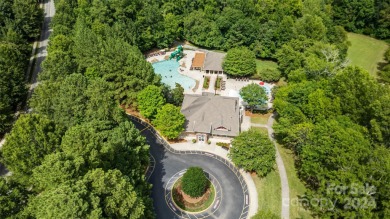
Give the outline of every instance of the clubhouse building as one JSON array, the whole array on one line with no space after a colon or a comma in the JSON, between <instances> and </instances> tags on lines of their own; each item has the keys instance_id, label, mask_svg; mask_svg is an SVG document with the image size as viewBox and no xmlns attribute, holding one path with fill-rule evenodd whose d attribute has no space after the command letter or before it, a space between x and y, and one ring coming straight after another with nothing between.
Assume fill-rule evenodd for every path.
<instances>
[{"instance_id":1,"label":"clubhouse building","mask_svg":"<svg viewBox=\"0 0 390 219\"><path fill-rule=\"evenodd\" d=\"M209 136L213 136L234 137L238 135L240 131L240 121L241 115L239 103L239 98L233 97L218 96L211 93L202 93L201 95L197 94L186 94L183 101L181 111L186 118L185 129L185 133L188 135L195 135L198 142L207 142Z\"/></svg>"}]
</instances>

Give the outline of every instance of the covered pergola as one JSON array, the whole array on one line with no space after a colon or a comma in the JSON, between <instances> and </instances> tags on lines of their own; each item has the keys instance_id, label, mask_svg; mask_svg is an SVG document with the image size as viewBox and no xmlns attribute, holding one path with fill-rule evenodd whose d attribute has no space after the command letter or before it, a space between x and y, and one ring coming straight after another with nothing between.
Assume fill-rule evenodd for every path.
<instances>
[{"instance_id":1,"label":"covered pergola","mask_svg":"<svg viewBox=\"0 0 390 219\"><path fill-rule=\"evenodd\" d=\"M198 70L202 71L203 69L204 64L205 60L206 54L202 52L202 54L200 51L199 53L195 53L195 57L193 58L191 68L189 69L194 70Z\"/></svg>"}]
</instances>

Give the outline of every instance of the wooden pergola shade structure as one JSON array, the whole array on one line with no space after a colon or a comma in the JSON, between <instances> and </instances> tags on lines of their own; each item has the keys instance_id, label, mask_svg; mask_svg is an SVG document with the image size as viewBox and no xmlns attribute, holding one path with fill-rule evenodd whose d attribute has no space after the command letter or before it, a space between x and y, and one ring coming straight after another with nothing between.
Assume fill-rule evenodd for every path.
<instances>
[{"instance_id":1,"label":"wooden pergola shade structure","mask_svg":"<svg viewBox=\"0 0 390 219\"><path fill-rule=\"evenodd\" d=\"M206 54L204 53L195 53L195 56L193 60L192 59L192 63L191 70L195 69L196 70L201 70L202 72L203 68Z\"/></svg>"}]
</instances>

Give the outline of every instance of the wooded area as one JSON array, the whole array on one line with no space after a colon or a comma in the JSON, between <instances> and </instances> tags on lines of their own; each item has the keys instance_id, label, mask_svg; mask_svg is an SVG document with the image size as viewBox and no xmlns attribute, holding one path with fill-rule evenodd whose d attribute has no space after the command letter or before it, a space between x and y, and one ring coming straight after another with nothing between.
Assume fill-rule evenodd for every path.
<instances>
[{"instance_id":1,"label":"wooded area","mask_svg":"<svg viewBox=\"0 0 390 219\"><path fill-rule=\"evenodd\" d=\"M157 128L169 117L167 111L180 111L172 105L162 107L165 102L180 105L182 98L182 87L170 90L160 82L160 76L156 75L142 53L150 49L168 47L176 40L187 40L198 46L223 50L244 47L252 51L257 58L267 58L278 62L280 73L288 81L288 85L275 88L274 108L279 115L275 129L278 141L294 151L300 177L308 187L307 198L325 197L331 200L340 200L332 211L326 206L306 205L316 217L334 217L389 218L390 192L390 109L389 66L383 69L382 83L379 83L364 70L348 65L346 58L348 47L347 37L344 29L374 35L380 38L389 38L389 2L368 0L361 1L293 0L278 1L268 0L245 1L227 0L121 0L111 1L89 0L55 0L56 14L51 23L52 29L47 58L43 63L39 78L40 82L29 103L33 110L32 114L22 115L14 125L2 150L1 159L14 175L6 180L0 178L0 217L67 218L77 217L110 218L154 218L149 184L143 178L149 161L148 147L137 129L127 119L119 105L139 108L146 117L155 119ZM0 134L10 130L14 113L26 93L25 75L30 49L29 43L39 34L42 12L34 0L0 0ZM373 185L377 191L364 194L353 194L349 191L344 194L328 193L329 184L349 186L354 183ZM345 200L370 200L375 199L375 205L345 209ZM174 121L164 133L169 137L177 135L181 128ZM153 94L147 90L156 90L159 94L157 102L148 101ZM180 122L184 119L176 112L174 116ZM264 172L269 172L270 164Z\"/></svg>"},{"instance_id":2,"label":"wooded area","mask_svg":"<svg viewBox=\"0 0 390 219\"><path fill-rule=\"evenodd\" d=\"M0 3L0 136L10 129L13 121L15 112L25 98L27 90L25 83L25 77L31 50L29 43L39 36L42 19L42 12L35 0L1 0Z\"/></svg>"}]
</instances>

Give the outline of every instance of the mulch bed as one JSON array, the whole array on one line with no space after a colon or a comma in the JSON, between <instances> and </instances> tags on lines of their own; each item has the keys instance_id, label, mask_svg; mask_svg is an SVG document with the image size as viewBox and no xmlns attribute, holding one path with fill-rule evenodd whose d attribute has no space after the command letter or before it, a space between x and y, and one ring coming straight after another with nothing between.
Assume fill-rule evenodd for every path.
<instances>
[{"instance_id":1,"label":"mulch bed","mask_svg":"<svg viewBox=\"0 0 390 219\"><path fill-rule=\"evenodd\" d=\"M179 185L173 190L174 194L174 201L183 205L178 207L184 207L184 209L190 209L197 208L203 205L210 197L211 193L211 189L209 188L207 189L205 193L202 197L194 198L193 198L186 194L182 191L181 182L179 182Z\"/></svg>"},{"instance_id":2,"label":"mulch bed","mask_svg":"<svg viewBox=\"0 0 390 219\"><path fill-rule=\"evenodd\" d=\"M174 140L169 140L167 141L171 144L176 143L180 143L187 142L187 140L185 139L172 139Z\"/></svg>"}]
</instances>

